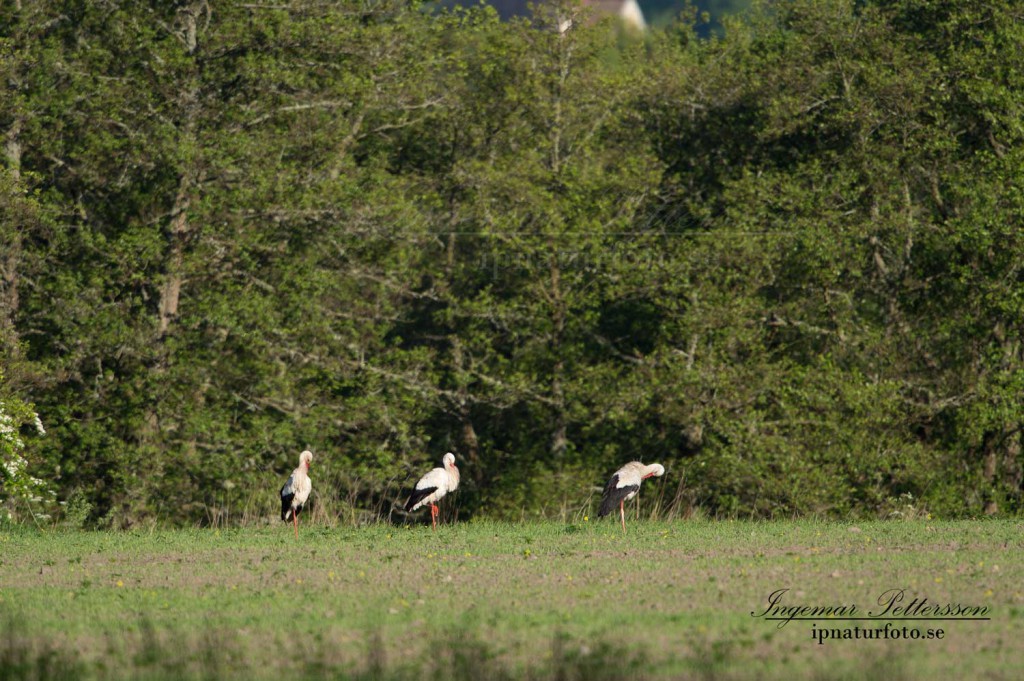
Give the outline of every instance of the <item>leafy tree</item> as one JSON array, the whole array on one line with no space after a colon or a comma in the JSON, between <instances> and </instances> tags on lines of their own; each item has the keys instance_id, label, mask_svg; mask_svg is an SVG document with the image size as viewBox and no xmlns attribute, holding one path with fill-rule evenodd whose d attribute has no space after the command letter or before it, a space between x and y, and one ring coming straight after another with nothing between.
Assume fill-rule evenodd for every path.
<instances>
[{"instance_id":1,"label":"leafy tree","mask_svg":"<svg viewBox=\"0 0 1024 681\"><path fill-rule=\"evenodd\" d=\"M583 514L608 473L627 459L661 460L670 470L656 501L662 512L685 513L693 506L728 515L890 514L913 502L948 515L1020 511L1022 494L1020 196L1022 78L1012 52L1023 38L1013 2L995 0L975 6L907 0L797 2L760 5L709 40L691 17L639 38L606 23L564 22L579 6L555 3L508 22L486 7L437 12L414 3L287 3L8 1L1 5L0 345L14 434L37 409L49 433L21 457L95 523L216 522L271 513L275 486L303 447L317 452L317 504L326 516L353 522L405 518L392 502L447 449L457 452L465 477L454 513L503 516Z\"/></svg>"}]
</instances>

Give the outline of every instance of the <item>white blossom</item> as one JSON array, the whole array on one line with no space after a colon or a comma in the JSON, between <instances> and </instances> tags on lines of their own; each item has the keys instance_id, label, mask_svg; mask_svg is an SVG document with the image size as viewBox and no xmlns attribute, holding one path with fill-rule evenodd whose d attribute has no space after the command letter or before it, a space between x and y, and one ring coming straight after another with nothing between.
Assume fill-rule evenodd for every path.
<instances>
[{"instance_id":1,"label":"white blossom","mask_svg":"<svg viewBox=\"0 0 1024 681\"><path fill-rule=\"evenodd\" d=\"M22 419L15 419L7 410L8 405L0 400L0 484L0 500L6 505L12 503L16 506L18 499L34 507L28 508L31 515L38 520L51 520L51 515L46 512L56 506L56 493L46 481L29 474L28 463L22 452L26 449L26 444L20 435L20 429L23 423ZM45 435L45 429L39 416L32 411L28 411L24 424L32 423L39 435ZM14 517L11 507L0 509L0 518L6 517L6 521L13 521ZM23 412L26 405L21 405Z\"/></svg>"}]
</instances>

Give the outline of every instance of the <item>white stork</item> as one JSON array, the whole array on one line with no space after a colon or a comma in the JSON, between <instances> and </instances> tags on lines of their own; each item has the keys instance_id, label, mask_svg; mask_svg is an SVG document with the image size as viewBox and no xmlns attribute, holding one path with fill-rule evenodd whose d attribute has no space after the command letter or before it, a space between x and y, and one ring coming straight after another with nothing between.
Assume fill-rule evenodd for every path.
<instances>
[{"instance_id":1,"label":"white stork","mask_svg":"<svg viewBox=\"0 0 1024 681\"><path fill-rule=\"evenodd\" d=\"M455 456L450 452L443 455L443 467L435 468L420 478L405 506L406 512L412 512L427 504L431 507L432 526L436 531L436 521L439 511L436 503L448 493L457 490L460 480L460 473L455 464Z\"/></svg>"},{"instance_id":2,"label":"white stork","mask_svg":"<svg viewBox=\"0 0 1024 681\"><path fill-rule=\"evenodd\" d=\"M659 464L646 465L635 461L626 464L615 473L609 481L603 493L602 499L598 514L599 517L604 517L613 511L615 504L619 506L623 532L625 533L624 504L636 496L643 480L652 477L661 477L665 471L664 467Z\"/></svg>"},{"instance_id":3,"label":"white stork","mask_svg":"<svg viewBox=\"0 0 1024 681\"><path fill-rule=\"evenodd\" d=\"M297 518L308 498L312 489L311 480L309 476L309 470L313 455L311 451L305 450L300 455L299 465L292 473L280 491L281 503L281 517L284 522L292 519L297 539Z\"/></svg>"}]
</instances>

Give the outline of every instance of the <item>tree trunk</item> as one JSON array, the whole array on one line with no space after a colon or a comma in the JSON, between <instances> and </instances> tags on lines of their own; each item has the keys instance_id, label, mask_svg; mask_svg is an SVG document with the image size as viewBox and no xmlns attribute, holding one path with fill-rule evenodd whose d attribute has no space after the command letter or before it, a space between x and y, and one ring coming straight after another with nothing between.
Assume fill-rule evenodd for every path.
<instances>
[{"instance_id":1,"label":"tree trunk","mask_svg":"<svg viewBox=\"0 0 1024 681\"><path fill-rule=\"evenodd\" d=\"M185 249L191 230L188 215L196 172L195 159L186 158L180 173L176 194L170 215L168 252L165 264L165 282L160 294L158 332L158 341L164 338L178 313L182 286ZM180 131L181 145L190 151L196 148L196 121L199 104L199 76L196 62L192 61L193 71L180 101L183 123ZM178 11L179 30L177 36L183 43L189 55L194 56L198 48L199 18L202 13L210 11L205 2L194 2Z\"/></svg>"},{"instance_id":2,"label":"tree trunk","mask_svg":"<svg viewBox=\"0 0 1024 681\"><path fill-rule=\"evenodd\" d=\"M462 438L465 449L465 457L470 466L474 481L479 485L482 481L483 474L482 467L479 463L478 438L474 426L467 413L464 413L462 417Z\"/></svg>"},{"instance_id":3,"label":"tree trunk","mask_svg":"<svg viewBox=\"0 0 1024 681\"><path fill-rule=\"evenodd\" d=\"M19 346L15 322L20 303L19 298L19 273L22 249L22 228L21 219L15 206L20 201L22 148L21 143L22 118L17 117L5 135L4 152L13 191L10 199L14 214L5 218L10 234L0 254L0 349L9 356L19 354Z\"/></svg>"},{"instance_id":4,"label":"tree trunk","mask_svg":"<svg viewBox=\"0 0 1024 681\"><path fill-rule=\"evenodd\" d=\"M164 339L172 321L178 313L182 283L185 245L190 229L187 212L190 204L190 179L187 171L180 179L178 189L174 203L169 230L169 245L165 273L166 279L160 295L158 334L158 339Z\"/></svg>"},{"instance_id":5,"label":"tree trunk","mask_svg":"<svg viewBox=\"0 0 1024 681\"><path fill-rule=\"evenodd\" d=\"M455 407L461 426L461 434L462 444L465 448L462 453L469 466L470 475L478 485L483 481L483 468L480 464L479 455L479 441L472 422L469 407L469 396L464 380L465 364L464 351L460 339L453 334L450 338L453 368L457 382L458 401Z\"/></svg>"},{"instance_id":6,"label":"tree trunk","mask_svg":"<svg viewBox=\"0 0 1024 681\"><path fill-rule=\"evenodd\" d=\"M565 367L561 356L565 325L565 312L560 280L561 274L555 244L551 243L551 279L554 329L552 339L552 352L557 359L552 368L551 393L555 408L555 419L550 448L551 454L556 461L560 461L567 447L567 421L563 383Z\"/></svg>"},{"instance_id":7,"label":"tree trunk","mask_svg":"<svg viewBox=\"0 0 1024 681\"><path fill-rule=\"evenodd\" d=\"M1024 449L1022 441L1024 437L1023 426L1019 424L1016 432L1009 435L1004 449L1003 474L1003 481L1010 493L1019 503L1024 487L1024 470L1021 459Z\"/></svg>"},{"instance_id":8,"label":"tree trunk","mask_svg":"<svg viewBox=\"0 0 1024 681\"><path fill-rule=\"evenodd\" d=\"M1008 497L1019 504L1024 490L1024 462L1022 458L1024 447L1024 425L1016 423L1006 425L998 431L990 434L984 441L983 476L989 488L994 491L995 497L987 500L983 511L988 515L993 515L999 512L998 497ZM1004 360L1004 369L1011 370L1021 365L1021 344L1018 338L1020 332L1008 333L1000 322L994 326L994 335L1002 345Z\"/></svg>"},{"instance_id":9,"label":"tree trunk","mask_svg":"<svg viewBox=\"0 0 1024 681\"><path fill-rule=\"evenodd\" d=\"M991 438L986 438L984 458L983 459L983 477L989 489L994 487L998 463L998 448L991 442ZM984 513L988 515L993 515L998 513L998 504L995 499L990 498L985 501L984 509Z\"/></svg>"},{"instance_id":10,"label":"tree trunk","mask_svg":"<svg viewBox=\"0 0 1024 681\"><path fill-rule=\"evenodd\" d=\"M167 226L167 248L163 265L164 281L159 293L156 335L155 362L152 370L155 385L159 385L170 364L171 358L165 341L179 314L184 277L184 270L187 245L192 235L192 224L189 220L189 213L195 189L199 182L197 159L191 156L198 147L196 130L199 105L199 77L197 61L193 59L191 72L183 83L183 88L176 104L180 111L181 123L177 133L180 146L187 151L178 170L178 180ZM186 7L179 9L176 36L184 45L188 54L194 58L198 46L199 30L199 18L208 8L205 2L195 2ZM157 408L161 398L154 393L152 403L147 410L140 440L153 443L162 429Z\"/></svg>"}]
</instances>

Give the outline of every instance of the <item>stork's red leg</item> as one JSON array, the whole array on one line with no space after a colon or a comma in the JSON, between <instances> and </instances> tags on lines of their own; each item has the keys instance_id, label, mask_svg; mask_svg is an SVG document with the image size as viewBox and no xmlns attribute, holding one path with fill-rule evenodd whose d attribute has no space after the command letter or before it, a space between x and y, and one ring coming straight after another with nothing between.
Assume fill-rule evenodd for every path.
<instances>
[{"instance_id":1,"label":"stork's red leg","mask_svg":"<svg viewBox=\"0 0 1024 681\"><path fill-rule=\"evenodd\" d=\"M293 518L293 522L295 534L295 538L298 539L297 528L297 514L293 508L292 512Z\"/></svg>"},{"instance_id":2,"label":"stork's red leg","mask_svg":"<svg viewBox=\"0 0 1024 681\"><path fill-rule=\"evenodd\" d=\"M622 525L622 529L624 534L626 533L626 529L624 519L624 500L620 502L620 514Z\"/></svg>"},{"instance_id":3,"label":"stork's red leg","mask_svg":"<svg viewBox=\"0 0 1024 681\"><path fill-rule=\"evenodd\" d=\"M431 506L432 528L436 531L436 519L439 511L436 505L432 503Z\"/></svg>"}]
</instances>

